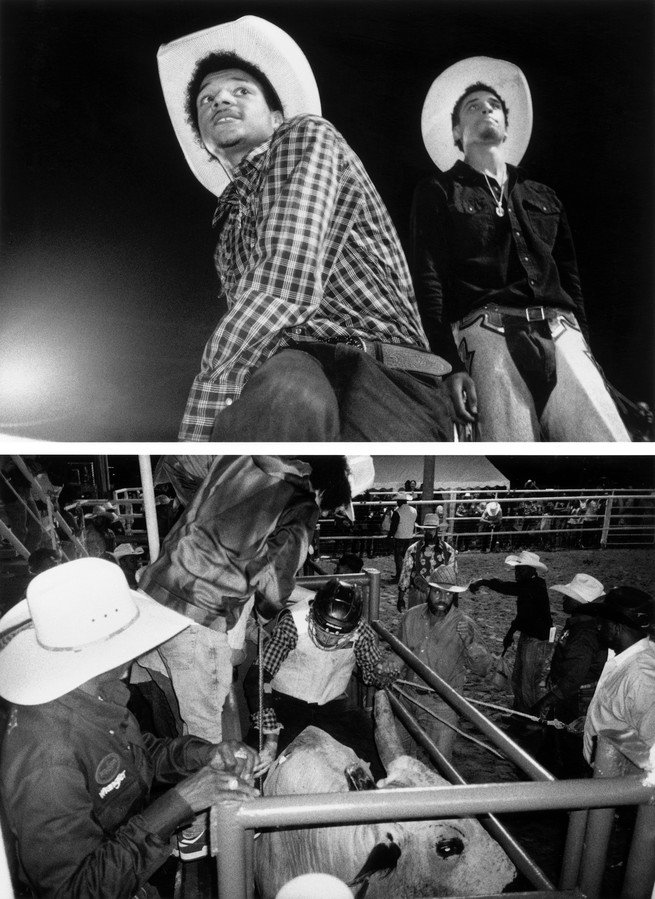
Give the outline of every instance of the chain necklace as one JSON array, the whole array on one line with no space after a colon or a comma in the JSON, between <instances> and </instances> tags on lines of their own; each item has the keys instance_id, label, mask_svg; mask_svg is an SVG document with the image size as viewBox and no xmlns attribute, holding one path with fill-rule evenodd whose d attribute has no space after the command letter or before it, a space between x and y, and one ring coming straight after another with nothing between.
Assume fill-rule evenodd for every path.
<instances>
[{"instance_id":1,"label":"chain necklace","mask_svg":"<svg viewBox=\"0 0 655 899\"><path fill-rule=\"evenodd\" d=\"M505 213L503 206L503 200L504 188L506 181L506 177L500 185L500 196L498 199L492 187L486 172L483 172L486 182L495 205L495 212L498 217L503 217Z\"/></svg>"}]
</instances>

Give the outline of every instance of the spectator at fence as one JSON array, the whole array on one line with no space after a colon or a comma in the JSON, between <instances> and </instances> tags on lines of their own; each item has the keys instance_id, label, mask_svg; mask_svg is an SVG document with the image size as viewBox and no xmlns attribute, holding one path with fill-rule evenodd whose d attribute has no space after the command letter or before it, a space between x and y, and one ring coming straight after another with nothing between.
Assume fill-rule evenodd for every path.
<instances>
[{"instance_id":1,"label":"spectator at fence","mask_svg":"<svg viewBox=\"0 0 655 899\"><path fill-rule=\"evenodd\" d=\"M397 609L400 613L407 607L411 607L427 602L427 582L435 570L445 565L451 566L457 574L456 553L452 546L446 542L440 534L441 521L437 513L427 513L422 525L417 525L423 532L422 536L409 546L404 558L398 585Z\"/></svg>"},{"instance_id":2,"label":"spectator at fence","mask_svg":"<svg viewBox=\"0 0 655 899\"><path fill-rule=\"evenodd\" d=\"M501 528L503 516L501 505L496 501L491 501L485 504L478 526L478 532L482 535L481 540L481 549L485 554L495 549L497 540L497 531Z\"/></svg>"},{"instance_id":3,"label":"spectator at fence","mask_svg":"<svg viewBox=\"0 0 655 899\"><path fill-rule=\"evenodd\" d=\"M512 645L514 633L520 634L512 676L512 686L514 693L513 709L526 713L530 711L545 692L544 682L553 647L549 640L552 619L546 583L538 573L547 571L547 567L535 552L523 551L518 555L508 555L504 562L515 570L515 582L505 581L495 578L484 578L473 581L469 588L474 595L483 586L502 594L516 597L516 614L503 640L505 651Z\"/></svg>"},{"instance_id":4,"label":"spectator at fence","mask_svg":"<svg viewBox=\"0 0 655 899\"><path fill-rule=\"evenodd\" d=\"M363 567L363 561L361 557L352 553L346 553L338 560L335 572L336 575L345 574L356 574L361 572Z\"/></svg>"},{"instance_id":5,"label":"spectator at fence","mask_svg":"<svg viewBox=\"0 0 655 899\"><path fill-rule=\"evenodd\" d=\"M28 561L28 574L33 577L62 563L63 559L60 550L52 547L40 547L30 554Z\"/></svg>"},{"instance_id":6,"label":"spectator at fence","mask_svg":"<svg viewBox=\"0 0 655 899\"><path fill-rule=\"evenodd\" d=\"M472 618L464 614L456 605L456 598L468 588L458 585L455 565L442 565L431 573L421 586L427 597L427 603L409 609L402 617L400 627L400 639L419 659L457 691L463 691L467 669L480 676L487 675L491 664L491 657ZM452 727L458 724L458 713L446 702L425 686L424 681L407 665L405 675L415 686L409 687L409 693L426 707L412 706L412 711L418 723L427 733L447 759L451 760L456 734ZM399 733L407 751L430 763L425 751L416 745L403 726L398 724Z\"/></svg>"},{"instance_id":7,"label":"spectator at fence","mask_svg":"<svg viewBox=\"0 0 655 899\"><path fill-rule=\"evenodd\" d=\"M550 590L563 594L562 610L569 616L555 646L546 685L548 691L533 708L533 713L545 719L553 718L567 725L585 715L607 658L607 648L600 643L596 617L587 613L591 603L605 593L602 583L587 573L577 573L569 583L553 585ZM548 727L545 734L543 750L545 765L558 777L585 777L590 773L583 756L582 732Z\"/></svg>"},{"instance_id":8,"label":"spectator at fence","mask_svg":"<svg viewBox=\"0 0 655 899\"><path fill-rule=\"evenodd\" d=\"M599 514L599 501L594 498L590 498L587 502L585 510L582 519L582 527L581 542L583 549L600 545L600 527L602 520Z\"/></svg>"},{"instance_id":9,"label":"spectator at fence","mask_svg":"<svg viewBox=\"0 0 655 899\"><path fill-rule=\"evenodd\" d=\"M134 544L128 543L121 543L116 548L113 553L127 580L129 585L133 589L137 589L139 579L138 574L144 564L144 549Z\"/></svg>"},{"instance_id":10,"label":"spectator at fence","mask_svg":"<svg viewBox=\"0 0 655 899\"><path fill-rule=\"evenodd\" d=\"M471 493L465 493L462 498L462 501L458 503L455 510L454 533L455 538L454 545L458 552L462 552L467 551L471 538L470 534L473 529L473 504L470 502L471 498Z\"/></svg>"},{"instance_id":11,"label":"spectator at fence","mask_svg":"<svg viewBox=\"0 0 655 899\"><path fill-rule=\"evenodd\" d=\"M655 615L653 596L639 589L629 586L620 586L610 590L605 597L588 605L586 610L600 621L599 634L600 642L616 653L604 668L587 712L584 731L584 754L588 762L593 763L595 738L601 734L637 767L646 770L655 740L655 645L649 638Z\"/></svg>"},{"instance_id":12,"label":"spectator at fence","mask_svg":"<svg viewBox=\"0 0 655 899\"><path fill-rule=\"evenodd\" d=\"M395 574L390 583L398 583L400 576L404 557L414 538L414 530L417 517L417 511L415 507L410 505L411 495L406 493L399 493L395 495L396 507L392 515L390 523L389 536L392 540L395 569Z\"/></svg>"}]
</instances>

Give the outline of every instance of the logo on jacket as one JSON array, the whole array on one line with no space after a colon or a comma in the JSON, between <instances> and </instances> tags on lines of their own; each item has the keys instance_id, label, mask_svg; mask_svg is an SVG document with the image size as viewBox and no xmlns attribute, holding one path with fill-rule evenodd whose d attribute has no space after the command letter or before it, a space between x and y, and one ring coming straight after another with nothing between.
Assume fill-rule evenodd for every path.
<instances>
[{"instance_id":1,"label":"logo on jacket","mask_svg":"<svg viewBox=\"0 0 655 899\"><path fill-rule=\"evenodd\" d=\"M115 753L110 753L102 758L96 769L95 776L96 782L101 785L106 784L116 778L121 766L121 758Z\"/></svg>"}]
</instances>

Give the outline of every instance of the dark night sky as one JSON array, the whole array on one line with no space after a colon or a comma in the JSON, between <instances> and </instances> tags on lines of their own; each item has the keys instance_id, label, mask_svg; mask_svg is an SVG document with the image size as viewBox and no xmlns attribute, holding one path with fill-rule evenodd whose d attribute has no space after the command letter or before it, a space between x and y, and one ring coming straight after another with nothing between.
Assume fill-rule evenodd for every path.
<instances>
[{"instance_id":1,"label":"dark night sky","mask_svg":"<svg viewBox=\"0 0 655 899\"><path fill-rule=\"evenodd\" d=\"M213 197L190 174L172 131L160 92L155 60L158 44L246 13L259 14L286 29L308 54L321 91L324 111L361 156L405 240L412 188L432 168L420 136L420 111L430 83L442 69L464 56L489 55L511 59L524 69L533 93L535 128L524 164L531 175L552 185L564 201L574 231L596 355L610 381L631 398L653 400L653 0L360 0L250 3L189 0L37 0L0 0L2 91L2 326L0 330L0 430L11 434L62 440L174 440L189 384L197 368L202 347L218 316L211 258Z\"/></svg>"}]
</instances>

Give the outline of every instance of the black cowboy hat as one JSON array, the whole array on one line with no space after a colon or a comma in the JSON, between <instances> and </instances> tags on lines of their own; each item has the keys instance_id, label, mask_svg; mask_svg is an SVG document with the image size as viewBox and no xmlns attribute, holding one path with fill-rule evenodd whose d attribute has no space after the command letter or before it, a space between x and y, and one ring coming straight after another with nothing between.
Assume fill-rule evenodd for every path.
<instances>
[{"instance_id":1,"label":"black cowboy hat","mask_svg":"<svg viewBox=\"0 0 655 899\"><path fill-rule=\"evenodd\" d=\"M603 598L587 603L584 608L585 614L596 616L611 620L644 634L648 633L655 618L655 603L651 595L637 588L628 586L621 586L610 589Z\"/></svg>"}]
</instances>

